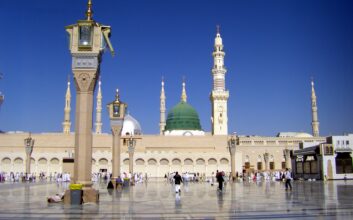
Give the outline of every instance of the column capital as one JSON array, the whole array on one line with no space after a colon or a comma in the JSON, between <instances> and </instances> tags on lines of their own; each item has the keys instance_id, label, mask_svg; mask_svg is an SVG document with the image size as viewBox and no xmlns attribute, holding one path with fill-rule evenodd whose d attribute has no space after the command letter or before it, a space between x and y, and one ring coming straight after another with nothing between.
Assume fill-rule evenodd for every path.
<instances>
[{"instance_id":1,"label":"column capital","mask_svg":"<svg viewBox=\"0 0 353 220\"><path fill-rule=\"evenodd\" d=\"M97 69L92 69L90 70L74 70L74 73L75 85L78 92L93 92L96 84L97 73Z\"/></svg>"},{"instance_id":2,"label":"column capital","mask_svg":"<svg viewBox=\"0 0 353 220\"><path fill-rule=\"evenodd\" d=\"M120 135L122 129L122 125L114 125L110 127L112 128L111 129L113 136L116 136Z\"/></svg>"}]
</instances>

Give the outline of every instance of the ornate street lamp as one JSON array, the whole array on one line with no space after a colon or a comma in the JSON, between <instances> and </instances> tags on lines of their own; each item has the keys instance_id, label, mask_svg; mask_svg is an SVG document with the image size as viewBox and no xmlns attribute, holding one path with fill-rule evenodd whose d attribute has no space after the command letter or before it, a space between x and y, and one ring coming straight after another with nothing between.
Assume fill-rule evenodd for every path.
<instances>
[{"instance_id":1,"label":"ornate street lamp","mask_svg":"<svg viewBox=\"0 0 353 220\"><path fill-rule=\"evenodd\" d=\"M131 134L129 138L127 141L128 145L129 161L129 172L131 173L132 177L132 182L134 182L133 173L133 157L135 149L136 143L136 138L135 140Z\"/></svg>"},{"instance_id":2,"label":"ornate street lamp","mask_svg":"<svg viewBox=\"0 0 353 220\"><path fill-rule=\"evenodd\" d=\"M127 104L123 102L120 101L119 92L118 88L116 91L115 101L112 102L107 105L108 109L111 127L113 138L112 161L112 176L113 178L117 178L120 174L120 151L121 153L120 142L121 132L123 125Z\"/></svg>"},{"instance_id":3,"label":"ornate street lamp","mask_svg":"<svg viewBox=\"0 0 353 220\"><path fill-rule=\"evenodd\" d=\"M228 141L228 146L231 158L231 170L232 180L234 181L236 176L235 171L235 158L236 144L236 140L233 134L230 139Z\"/></svg>"},{"instance_id":4,"label":"ornate street lamp","mask_svg":"<svg viewBox=\"0 0 353 220\"><path fill-rule=\"evenodd\" d=\"M29 133L29 137L24 139L24 142L26 154L26 177L29 173L30 175L30 169L31 157L31 153L32 155L35 140L31 137L31 133Z\"/></svg>"}]
</instances>

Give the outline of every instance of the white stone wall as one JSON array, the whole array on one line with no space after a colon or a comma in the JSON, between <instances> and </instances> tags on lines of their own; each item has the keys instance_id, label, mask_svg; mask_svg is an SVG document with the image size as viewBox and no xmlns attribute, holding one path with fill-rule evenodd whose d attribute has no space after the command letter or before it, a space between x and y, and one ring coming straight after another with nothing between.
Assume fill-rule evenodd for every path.
<instances>
[{"instance_id":1,"label":"white stone wall","mask_svg":"<svg viewBox=\"0 0 353 220\"><path fill-rule=\"evenodd\" d=\"M208 176L217 170L222 170L227 173L231 171L230 166L231 160L227 142L230 137L220 135L214 136L210 135L183 137L152 135L135 136L137 139L134 156L134 172L146 173L151 177L163 177L165 173L177 171L182 172L194 172L204 173ZM239 143L236 147L235 163L237 172L241 174L245 162L248 160L256 171L259 157L263 160L263 153L268 153L273 162L274 160L276 170L280 170L283 159L283 149L299 149L299 143L304 142L324 141L326 138L288 138L265 137L239 137ZM74 134L51 133L53 134L31 134L35 141L32 157L34 162L31 166L31 172L38 174L43 171L48 175L55 172L62 172L62 158L73 157L74 151ZM18 134L0 134L0 171L10 172L8 171L25 172L25 152L23 140L29 135L25 133ZM107 169L110 173L112 170L112 156L111 152L112 140L112 136L108 134L94 134L93 139L92 172L99 172L100 169ZM127 146L124 142L122 137L121 143L122 149L121 153L122 172L128 172L128 160ZM20 158L24 161L19 164L14 161Z\"/></svg>"}]
</instances>

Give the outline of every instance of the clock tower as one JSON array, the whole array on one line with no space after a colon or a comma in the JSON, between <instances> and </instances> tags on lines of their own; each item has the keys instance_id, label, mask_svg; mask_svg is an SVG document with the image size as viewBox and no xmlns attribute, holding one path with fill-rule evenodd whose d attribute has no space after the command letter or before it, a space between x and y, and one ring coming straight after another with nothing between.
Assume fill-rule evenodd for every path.
<instances>
[{"instance_id":1,"label":"clock tower","mask_svg":"<svg viewBox=\"0 0 353 220\"><path fill-rule=\"evenodd\" d=\"M86 15L86 19L80 20L75 24L67 26L66 29L69 35L69 47L72 57L72 70L74 78L76 91L75 133L75 146L74 173L73 182L77 184L83 184L84 195L85 197L85 191L93 191L91 178L92 168L92 132L93 100L93 96L98 77L99 79L101 58L104 50L107 44L112 54L115 54L109 39L111 30L110 26L106 26L95 22L92 18L93 13L91 0L89 0Z\"/></svg>"},{"instance_id":2,"label":"clock tower","mask_svg":"<svg viewBox=\"0 0 353 220\"><path fill-rule=\"evenodd\" d=\"M211 93L210 98L212 106L212 114L211 118L212 124L212 135L228 135L228 128L227 105L227 101L229 97L229 92L225 88L225 74L227 71L224 65L224 61L225 53L223 50L223 46L222 39L220 35L219 26L217 26L217 32L215 40L214 49L212 55L214 59L214 64L212 69L213 81L213 89Z\"/></svg>"}]
</instances>

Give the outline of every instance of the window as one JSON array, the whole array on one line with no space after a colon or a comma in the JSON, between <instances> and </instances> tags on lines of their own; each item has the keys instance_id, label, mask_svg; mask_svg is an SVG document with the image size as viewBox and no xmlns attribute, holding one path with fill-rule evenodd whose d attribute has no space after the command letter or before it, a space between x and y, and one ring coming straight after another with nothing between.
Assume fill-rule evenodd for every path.
<instances>
[{"instance_id":1,"label":"window","mask_svg":"<svg viewBox=\"0 0 353 220\"><path fill-rule=\"evenodd\" d=\"M245 162L245 169L250 169L250 162Z\"/></svg>"},{"instance_id":2,"label":"window","mask_svg":"<svg viewBox=\"0 0 353 220\"><path fill-rule=\"evenodd\" d=\"M347 140L346 143L346 145L349 145L349 140Z\"/></svg>"},{"instance_id":3,"label":"window","mask_svg":"<svg viewBox=\"0 0 353 220\"><path fill-rule=\"evenodd\" d=\"M257 170L262 170L262 162L257 162Z\"/></svg>"},{"instance_id":4,"label":"window","mask_svg":"<svg viewBox=\"0 0 353 220\"><path fill-rule=\"evenodd\" d=\"M311 162L307 161L305 162L304 163L304 173L306 174L310 174L311 172L310 167L310 163Z\"/></svg>"},{"instance_id":5,"label":"window","mask_svg":"<svg viewBox=\"0 0 353 220\"><path fill-rule=\"evenodd\" d=\"M333 155L333 147L331 146L325 146L325 155Z\"/></svg>"},{"instance_id":6,"label":"window","mask_svg":"<svg viewBox=\"0 0 353 220\"><path fill-rule=\"evenodd\" d=\"M301 174L303 173L303 163L302 162L298 162L297 164L296 162L296 173Z\"/></svg>"},{"instance_id":7,"label":"window","mask_svg":"<svg viewBox=\"0 0 353 220\"><path fill-rule=\"evenodd\" d=\"M286 168L286 162L282 162L281 164L281 168L284 169Z\"/></svg>"},{"instance_id":8,"label":"window","mask_svg":"<svg viewBox=\"0 0 353 220\"><path fill-rule=\"evenodd\" d=\"M275 163L274 162L270 162L270 170L274 170L275 168Z\"/></svg>"},{"instance_id":9,"label":"window","mask_svg":"<svg viewBox=\"0 0 353 220\"><path fill-rule=\"evenodd\" d=\"M338 174L353 173L352 160L352 156L351 158L350 153L338 153L337 157L336 158L336 173Z\"/></svg>"}]
</instances>

